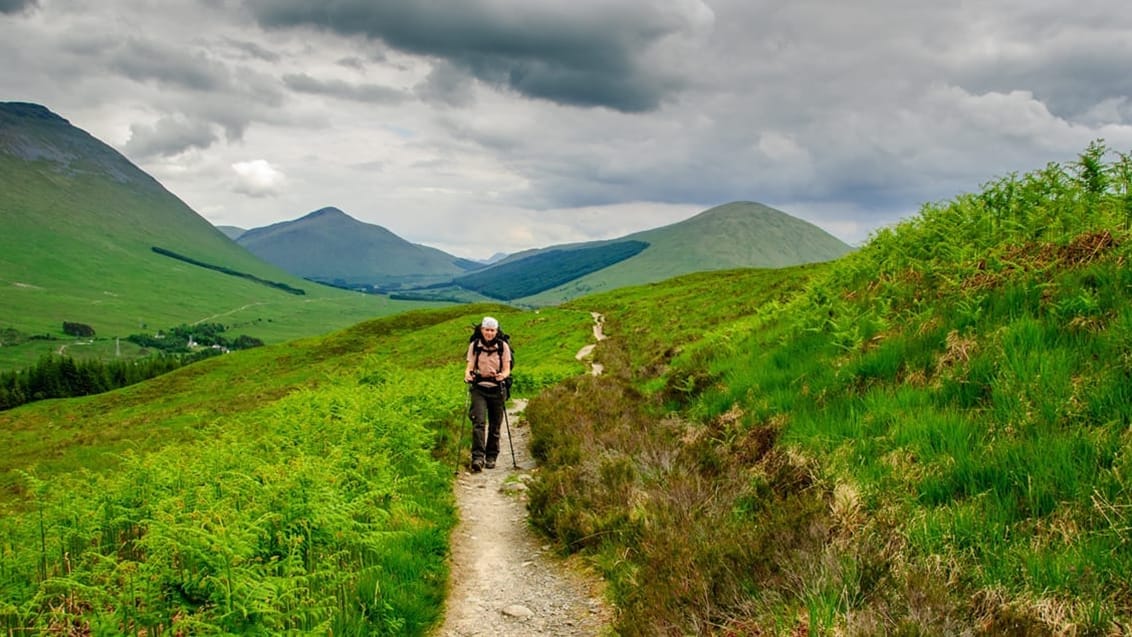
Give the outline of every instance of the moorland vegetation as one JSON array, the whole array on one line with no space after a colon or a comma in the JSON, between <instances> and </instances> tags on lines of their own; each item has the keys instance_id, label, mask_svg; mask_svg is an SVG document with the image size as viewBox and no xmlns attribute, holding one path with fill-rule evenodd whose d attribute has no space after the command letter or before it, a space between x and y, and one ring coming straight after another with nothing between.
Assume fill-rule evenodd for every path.
<instances>
[{"instance_id":1,"label":"moorland vegetation","mask_svg":"<svg viewBox=\"0 0 1132 637\"><path fill-rule=\"evenodd\" d=\"M531 486L530 519L563 553L578 553L602 573L618 612L615 630L622 635L1118 634L1132 629L1132 487L1129 483L1132 411L1132 274L1128 267L1132 220L1132 158L1097 143L1073 162L994 180L977 192L925 205L918 216L876 234L864 247L834 262L782 269L706 273L595 295L536 312L483 304L422 311L369 321L329 335L262 347L211 359L109 394L31 404L0 414L0 572L0 629L62 633L257 632L424 634L438 621L445 591L448 533L453 523L451 476L467 446L460 361L471 323L484 313L497 313L522 355L515 391L532 399L527 409L540 469ZM594 350L606 373L591 377L573 356L590 338L590 311L603 313L606 336Z\"/></svg>"},{"instance_id":2,"label":"moorland vegetation","mask_svg":"<svg viewBox=\"0 0 1132 637\"><path fill-rule=\"evenodd\" d=\"M531 518L568 552L582 552L599 566L621 611L621 635L742 634L935 635L939 634L1108 635L1132 631L1132 268L1132 158L1093 143L1075 162L996 179L975 193L924 206L918 216L876 234L861 250L811 272L799 292L770 297L774 277L759 283L751 273L684 278L655 287L613 292L567 305L603 312L610 337L596 348L608 375L573 379L535 398L527 408L542 472L532 495Z\"/></svg>"}]
</instances>

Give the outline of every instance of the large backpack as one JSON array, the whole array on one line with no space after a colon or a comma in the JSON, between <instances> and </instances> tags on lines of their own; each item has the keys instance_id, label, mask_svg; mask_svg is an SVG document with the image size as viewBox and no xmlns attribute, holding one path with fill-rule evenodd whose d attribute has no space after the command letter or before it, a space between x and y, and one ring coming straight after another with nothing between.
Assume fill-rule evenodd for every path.
<instances>
[{"instance_id":1,"label":"large backpack","mask_svg":"<svg viewBox=\"0 0 1132 637\"><path fill-rule=\"evenodd\" d=\"M483 339L480 325L476 325L469 339L469 343L474 343L473 349L474 353L473 369L478 368L478 358L481 352L485 350L480 345L484 339ZM497 332L495 339L507 343L510 354L510 368L513 374L515 367L514 347L510 342L510 335L506 334L500 327ZM505 399L509 397L512 384L513 377L509 375L501 384L501 388L504 394ZM500 361L501 370L503 366L503 348L501 344L496 351Z\"/></svg>"}]
</instances>

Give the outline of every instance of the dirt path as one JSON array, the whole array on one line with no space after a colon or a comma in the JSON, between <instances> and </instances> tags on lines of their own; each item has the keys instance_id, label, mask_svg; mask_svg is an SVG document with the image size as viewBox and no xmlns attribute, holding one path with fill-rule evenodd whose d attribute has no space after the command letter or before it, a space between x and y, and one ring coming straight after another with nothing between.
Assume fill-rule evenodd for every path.
<instances>
[{"instance_id":1,"label":"dirt path","mask_svg":"<svg viewBox=\"0 0 1132 637\"><path fill-rule=\"evenodd\" d=\"M541 636L586 637L606 634L613 613L600 596L600 580L570 562L556 557L527 524L526 483L537 469L528 449L529 429L522 415L525 400L515 400L508 411L509 419L503 429L498 467L475 474L462 470L454 486L461 519L452 536L452 557L449 600L445 620L435 637L508 636ZM598 322L594 335L600 334ZM514 446L514 464L510 452Z\"/></svg>"},{"instance_id":2,"label":"dirt path","mask_svg":"<svg viewBox=\"0 0 1132 637\"><path fill-rule=\"evenodd\" d=\"M603 331L604 318L601 314L591 311L591 315L594 319L594 323L593 332L595 341L600 341L606 338ZM589 344L580 349L576 356L576 360L581 360L591 355L596 345L597 344ZM592 375L597 376L603 373L603 366L599 363L592 361L590 362Z\"/></svg>"},{"instance_id":3,"label":"dirt path","mask_svg":"<svg viewBox=\"0 0 1132 637\"><path fill-rule=\"evenodd\" d=\"M216 319L220 317L228 315L245 310L251 307L261 305L266 305L266 302L257 302L253 303L250 303L228 311L216 314L200 319L192 323L193 326L208 321Z\"/></svg>"}]
</instances>

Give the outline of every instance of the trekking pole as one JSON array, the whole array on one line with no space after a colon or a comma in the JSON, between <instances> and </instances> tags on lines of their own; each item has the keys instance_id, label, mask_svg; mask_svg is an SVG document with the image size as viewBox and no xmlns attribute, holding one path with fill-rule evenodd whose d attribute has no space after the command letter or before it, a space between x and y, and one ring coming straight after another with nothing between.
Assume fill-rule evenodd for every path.
<instances>
[{"instance_id":1,"label":"trekking pole","mask_svg":"<svg viewBox=\"0 0 1132 637\"><path fill-rule=\"evenodd\" d=\"M464 407L457 421L455 462L454 469L454 473L458 476L462 444L462 431L464 420L468 415L470 407L470 389L469 385L465 380L465 396Z\"/></svg>"},{"instance_id":2,"label":"trekking pole","mask_svg":"<svg viewBox=\"0 0 1132 637\"><path fill-rule=\"evenodd\" d=\"M513 443L511 432L509 424L509 419L506 406L506 400L504 400L503 407L503 414L506 425L509 445L510 447L513 463L513 468L518 469Z\"/></svg>"}]
</instances>

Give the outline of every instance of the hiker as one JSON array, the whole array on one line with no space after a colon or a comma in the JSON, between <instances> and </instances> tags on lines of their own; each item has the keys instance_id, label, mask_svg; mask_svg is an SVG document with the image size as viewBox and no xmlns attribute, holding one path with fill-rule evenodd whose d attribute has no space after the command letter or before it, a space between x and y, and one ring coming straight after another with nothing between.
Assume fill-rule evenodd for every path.
<instances>
[{"instance_id":1,"label":"hiker","mask_svg":"<svg viewBox=\"0 0 1132 637\"><path fill-rule=\"evenodd\" d=\"M464 381L469 384L470 404L469 415L473 423L471 471L478 472L485 468L494 469L500 446L500 427L504 417L506 396L505 383L511 372L511 353L509 344L503 339L498 337L500 333L498 320L488 316L483 318L478 330L478 335L474 335L469 344L466 356L467 363Z\"/></svg>"}]
</instances>

